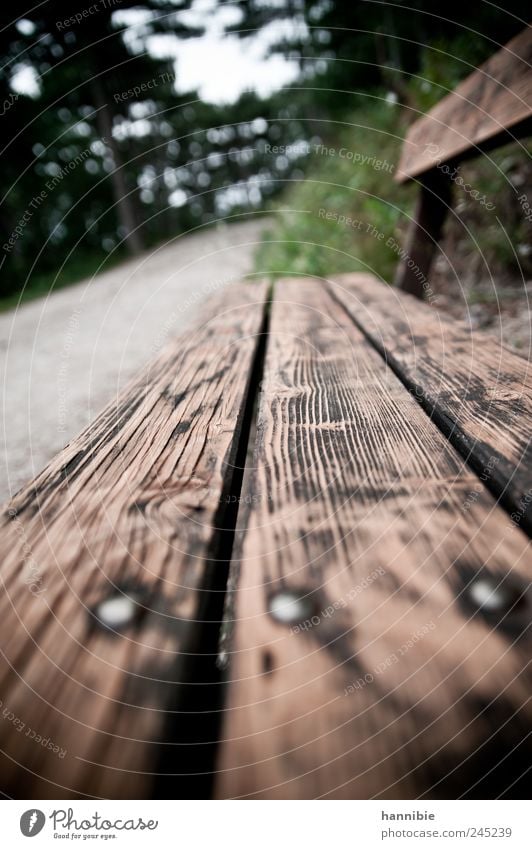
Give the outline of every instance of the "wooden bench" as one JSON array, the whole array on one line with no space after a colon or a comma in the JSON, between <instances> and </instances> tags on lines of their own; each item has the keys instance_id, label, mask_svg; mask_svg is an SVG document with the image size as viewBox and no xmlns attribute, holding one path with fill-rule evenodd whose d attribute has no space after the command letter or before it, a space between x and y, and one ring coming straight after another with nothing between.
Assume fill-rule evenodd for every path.
<instances>
[{"instance_id":1,"label":"wooden bench","mask_svg":"<svg viewBox=\"0 0 532 849\"><path fill-rule=\"evenodd\" d=\"M472 335L437 310L367 275L355 274L324 280L297 278L236 284L207 304L201 319L158 358L74 441L6 506L3 516L0 615L0 774L3 794L19 798L68 797L419 798L519 796L527 793L532 761L530 531L532 527L531 380L528 363L479 332Z\"/></svg>"},{"instance_id":2,"label":"wooden bench","mask_svg":"<svg viewBox=\"0 0 532 849\"><path fill-rule=\"evenodd\" d=\"M394 284L418 297L423 297L427 280L445 219L451 207L454 171L460 163L482 153L487 154L500 145L532 135L532 38L529 26L486 62L424 116L412 125L406 137L395 179L401 183L416 181L420 187L417 206L408 234L405 259L398 267Z\"/></svg>"}]
</instances>

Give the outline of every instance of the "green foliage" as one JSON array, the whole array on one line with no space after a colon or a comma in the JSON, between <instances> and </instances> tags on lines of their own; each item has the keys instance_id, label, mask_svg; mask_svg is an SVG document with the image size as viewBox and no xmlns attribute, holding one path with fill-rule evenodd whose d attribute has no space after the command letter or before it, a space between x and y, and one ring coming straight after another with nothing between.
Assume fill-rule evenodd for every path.
<instances>
[{"instance_id":1,"label":"green foliage","mask_svg":"<svg viewBox=\"0 0 532 849\"><path fill-rule=\"evenodd\" d=\"M285 191L281 202L274 207L274 223L256 257L257 270L275 277L293 273L323 276L349 271L370 271L388 282L392 281L415 198L416 186L397 186L390 168L376 168L372 157L397 167L407 122L428 110L492 53L495 46L490 35L474 37L467 31L433 40L417 50L419 66L408 75L397 69L383 80L406 106L390 106L374 89L355 95L359 106L349 114L341 114L349 126L331 134L330 127L338 127L338 101L334 95L329 108L336 121L329 121L326 112L320 119L326 146L334 150L330 156L317 153L313 147L304 164L304 177ZM497 206L493 212L457 185L454 190L456 216L449 215L446 225L446 243L461 269L487 275L532 273L531 227L517 201L518 187L531 181L530 145L514 144L492 154L477 158L461 166L460 173L466 183ZM339 155L342 148L366 155L357 163ZM338 67L333 74L324 74L323 83L337 79ZM488 30L493 36L497 22L494 17Z\"/></svg>"},{"instance_id":2,"label":"green foliage","mask_svg":"<svg viewBox=\"0 0 532 849\"><path fill-rule=\"evenodd\" d=\"M412 203L412 191L397 186L392 179L407 118L428 108L519 29L526 14L525 0L510 0L503 11L490 4L464 6L457 22L452 20L444 0L399 2L391 5L310 0L234 0L243 17L234 26L242 39L274 22L280 35L277 42L269 29L270 48L298 61L301 72L296 84L263 100L250 92L229 107L202 103L195 93L176 94L171 60L148 52L151 37L186 38L198 32L187 14L193 0L124 0L98 6L98 14L86 14L85 0L47 0L24 13L25 26L13 25L9 4L0 13L0 53L4 56L0 76L4 147L0 180L0 223L4 232L0 297L5 303L48 291L125 255L228 215L257 210L282 191L284 195L278 217L270 242L259 254L259 266L273 274L296 271L318 275L365 267L390 280ZM498 262L513 262L509 242L473 209L470 222ZM12 75L20 65L33 70L39 81L39 95L12 99ZM271 146L294 146L306 139L310 152L306 157L271 152ZM36 210L31 204L52 178L65 174ZM526 236L517 220L510 235L524 244ZM493 175L479 171L477 178L488 186ZM401 107L385 103L384 95L395 97Z\"/></svg>"},{"instance_id":3,"label":"green foliage","mask_svg":"<svg viewBox=\"0 0 532 849\"><path fill-rule=\"evenodd\" d=\"M462 165L458 171L465 184L494 205L494 209L488 209L472 197L468 190L456 185L454 192L454 208L456 215L449 216L446 228L446 238L464 257L468 256L478 276L486 277L511 275L517 278L532 274L532 226L518 200L523 187L532 183L532 141L522 141L509 144L486 155L478 157Z\"/></svg>"},{"instance_id":4,"label":"green foliage","mask_svg":"<svg viewBox=\"0 0 532 849\"><path fill-rule=\"evenodd\" d=\"M164 30L169 39L185 38L196 31L184 25L182 14L192 0L180 2L179 13L173 0L121 0L120 11L139 9L149 17L139 30L120 26L113 15L114 4L98 7L98 13L83 18L83 0L50 0L27 13L25 36L10 23L7 7L4 11L0 45L5 70L0 70L0 94L5 113L2 117L5 142L0 175L3 274L0 280L0 302L8 303L47 292L62 281L79 279L79 268L85 266L88 273L128 250L135 253L188 230L245 210L257 210L275 190L276 164L265 154L265 143L283 135L289 140L302 132L294 105L274 98L264 101L253 94L243 95L237 103L225 107L202 102L194 91L178 95L174 83L174 65L164 57L148 54L149 37ZM10 69L22 62L39 77L39 94L34 98L22 95L11 102ZM297 165L282 165L282 176L289 178ZM82 15L78 24L64 25L75 13ZM44 193L37 209L34 196ZM57 268L62 268L59 282L55 280ZM47 183L59 177L51 190Z\"/></svg>"},{"instance_id":5,"label":"green foliage","mask_svg":"<svg viewBox=\"0 0 532 849\"><path fill-rule=\"evenodd\" d=\"M451 39L437 38L424 46L420 54L420 69L409 81L409 90L412 101L421 112L427 112L448 93L456 88L460 81L470 74L494 52L494 46L491 40L478 36L474 38L469 33L459 35Z\"/></svg>"},{"instance_id":6,"label":"green foliage","mask_svg":"<svg viewBox=\"0 0 532 849\"><path fill-rule=\"evenodd\" d=\"M125 257L124 251L118 251L109 256L98 251L81 250L73 255L60 270L48 271L32 274L25 285L19 290L0 299L0 313L32 300L46 296L53 292L87 279L111 268L124 261Z\"/></svg>"},{"instance_id":7,"label":"green foliage","mask_svg":"<svg viewBox=\"0 0 532 849\"><path fill-rule=\"evenodd\" d=\"M323 276L346 271L370 271L390 281L397 262L397 243L401 242L407 215L411 213L413 198L412 190L400 187L393 181L393 172L398 162L401 143L398 107L379 99L372 99L365 108L353 113L334 144L327 142L327 152L312 144L305 165L305 177L286 191L282 203L276 206L276 219L257 255L257 270L276 276L293 273Z\"/></svg>"}]
</instances>

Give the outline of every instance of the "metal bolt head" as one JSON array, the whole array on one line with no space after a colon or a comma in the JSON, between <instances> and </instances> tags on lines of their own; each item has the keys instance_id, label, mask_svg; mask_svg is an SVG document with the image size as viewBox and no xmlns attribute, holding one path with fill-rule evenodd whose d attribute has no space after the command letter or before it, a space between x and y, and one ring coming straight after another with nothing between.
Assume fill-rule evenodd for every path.
<instances>
[{"instance_id":1,"label":"metal bolt head","mask_svg":"<svg viewBox=\"0 0 532 849\"><path fill-rule=\"evenodd\" d=\"M519 602L522 594L518 589L505 583L502 583L497 577L483 576L472 583L469 588L469 596L472 603L483 612L489 614L503 613L513 608L514 605Z\"/></svg>"},{"instance_id":2,"label":"metal bolt head","mask_svg":"<svg viewBox=\"0 0 532 849\"><path fill-rule=\"evenodd\" d=\"M134 622L138 614L138 605L134 598L123 595L114 595L98 604L95 610L95 614L101 625L111 630L117 631L123 629Z\"/></svg>"},{"instance_id":3,"label":"metal bolt head","mask_svg":"<svg viewBox=\"0 0 532 849\"><path fill-rule=\"evenodd\" d=\"M282 624L291 625L301 622L312 616L314 608L312 603L308 596L302 595L292 590L283 590L273 594L270 598L268 607L270 614L274 619Z\"/></svg>"}]
</instances>

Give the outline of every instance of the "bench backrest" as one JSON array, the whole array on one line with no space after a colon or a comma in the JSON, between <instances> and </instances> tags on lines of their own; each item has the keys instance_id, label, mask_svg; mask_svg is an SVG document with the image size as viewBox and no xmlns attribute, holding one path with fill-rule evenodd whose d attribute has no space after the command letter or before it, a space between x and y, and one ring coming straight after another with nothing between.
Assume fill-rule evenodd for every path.
<instances>
[{"instance_id":1,"label":"bench backrest","mask_svg":"<svg viewBox=\"0 0 532 849\"><path fill-rule=\"evenodd\" d=\"M396 179L403 182L422 174L439 164L479 153L488 145L495 147L527 131L532 111L532 29L527 27L468 77L452 92L444 98L428 113L415 122L410 128L405 140Z\"/></svg>"},{"instance_id":2,"label":"bench backrest","mask_svg":"<svg viewBox=\"0 0 532 849\"><path fill-rule=\"evenodd\" d=\"M395 284L417 296L423 297L423 279L428 274L442 226L451 198L451 187L447 168L441 169L442 165L454 164L518 138L532 134L532 26L528 26L489 59L432 109L413 124L407 133L395 179L401 183L414 179L421 184L421 194L409 234L405 260L398 269Z\"/></svg>"}]
</instances>

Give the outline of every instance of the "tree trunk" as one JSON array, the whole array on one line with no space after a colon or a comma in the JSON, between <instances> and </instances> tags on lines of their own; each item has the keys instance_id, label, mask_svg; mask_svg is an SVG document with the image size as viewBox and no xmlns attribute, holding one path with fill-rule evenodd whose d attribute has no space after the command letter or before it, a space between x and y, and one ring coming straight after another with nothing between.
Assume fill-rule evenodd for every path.
<instances>
[{"instance_id":1,"label":"tree trunk","mask_svg":"<svg viewBox=\"0 0 532 849\"><path fill-rule=\"evenodd\" d=\"M94 78L91 83L96 108L98 109L97 118L98 126L104 142L109 149L115 166L111 174L112 189L117 211L119 224L125 232L124 242L130 253L137 256L143 249L143 243L138 227L134 201L132 195L128 193L120 150L112 134L113 124L113 114L106 97L100 78Z\"/></svg>"}]
</instances>

